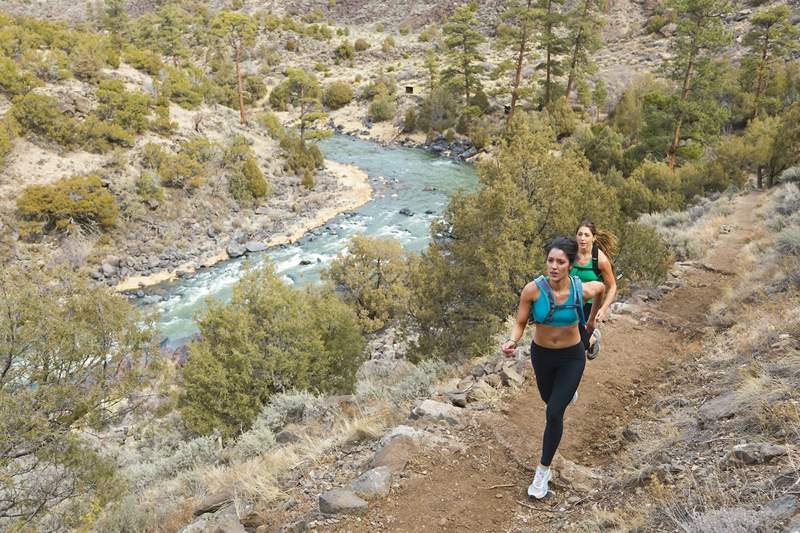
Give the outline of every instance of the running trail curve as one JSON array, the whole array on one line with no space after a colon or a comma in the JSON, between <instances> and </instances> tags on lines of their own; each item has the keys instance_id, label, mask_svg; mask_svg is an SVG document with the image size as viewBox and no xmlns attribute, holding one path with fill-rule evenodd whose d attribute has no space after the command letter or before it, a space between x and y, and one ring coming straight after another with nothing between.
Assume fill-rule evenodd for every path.
<instances>
[{"instance_id":1,"label":"running trail curve","mask_svg":"<svg viewBox=\"0 0 800 533\"><path fill-rule=\"evenodd\" d=\"M529 500L526 494L540 451L545 406L540 400L533 380L528 380L515 396L508 399L499 412L477 413L469 424L451 430L465 446L461 453L437 453L433 450L418 454L408 466L411 472L400 489L384 500L373 502L365 515L345 519L326 531L349 532L374 531L414 532L510 532L553 531L556 519L563 525L564 513L587 500L557 481L550 484L555 493L541 502ZM588 362L579 391L579 401L568 409L559 454L577 464L592 467L603 466L615 448L612 432L626 424L658 399L649 394L649 389L657 384L664 369L680 364L697 348L707 330L709 308L741 274L736 258L756 227L756 208L763 197L756 192L735 199L732 212L721 223L732 231L721 232L704 261L685 271L683 286L672 290L657 302L646 304L637 316L619 316L603 327L604 339L603 352L597 360Z\"/></svg>"}]
</instances>

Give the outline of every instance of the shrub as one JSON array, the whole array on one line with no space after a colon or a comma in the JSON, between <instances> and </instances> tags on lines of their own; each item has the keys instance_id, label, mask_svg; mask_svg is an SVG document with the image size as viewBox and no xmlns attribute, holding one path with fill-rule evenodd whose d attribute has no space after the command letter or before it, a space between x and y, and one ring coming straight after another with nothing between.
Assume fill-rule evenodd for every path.
<instances>
[{"instance_id":1,"label":"shrub","mask_svg":"<svg viewBox=\"0 0 800 533\"><path fill-rule=\"evenodd\" d=\"M476 149L482 150L490 143L491 137L489 130L488 125L485 121L481 120L472 124L469 129L469 137L471 142Z\"/></svg>"},{"instance_id":2,"label":"shrub","mask_svg":"<svg viewBox=\"0 0 800 533\"><path fill-rule=\"evenodd\" d=\"M0 119L0 170L2 170L5 164L5 158L11 151L13 147L14 130L9 121L5 119Z\"/></svg>"},{"instance_id":3,"label":"shrub","mask_svg":"<svg viewBox=\"0 0 800 533\"><path fill-rule=\"evenodd\" d=\"M294 38L289 37L291 38L288 38L285 45L285 49L288 51L293 52L298 50L299 46L298 41Z\"/></svg>"},{"instance_id":4,"label":"shrub","mask_svg":"<svg viewBox=\"0 0 800 533\"><path fill-rule=\"evenodd\" d=\"M335 57L336 57L342 60L348 60L354 58L355 50L352 44L348 41L344 41L334 50Z\"/></svg>"},{"instance_id":5,"label":"shrub","mask_svg":"<svg viewBox=\"0 0 800 533\"><path fill-rule=\"evenodd\" d=\"M334 81L327 85L325 91L323 100L325 105L331 109L338 109L350 103L354 97L354 93L351 85L343 81Z\"/></svg>"},{"instance_id":6,"label":"shrub","mask_svg":"<svg viewBox=\"0 0 800 533\"><path fill-rule=\"evenodd\" d=\"M258 121L266 130L270 137L276 140L280 140L287 133L280 120L273 112L265 112L259 116Z\"/></svg>"},{"instance_id":7,"label":"shrub","mask_svg":"<svg viewBox=\"0 0 800 533\"><path fill-rule=\"evenodd\" d=\"M26 94L36 87L41 84L34 76L27 72L19 70L15 62L11 59L0 56L0 92L10 97Z\"/></svg>"},{"instance_id":8,"label":"shrub","mask_svg":"<svg viewBox=\"0 0 800 533\"><path fill-rule=\"evenodd\" d=\"M128 148L133 146L134 142L134 135L119 124L106 122L93 115L91 115L82 122L77 125L76 138L82 148L91 152L102 153L107 152L117 147L123 147Z\"/></svg>"},{"instance_id":9,"label":"shrub","mask_svg":"<svg viewBox=\"0 0 800 533\"><path fill-rule=\"evenodd\" d=\"M157 76L163 67L163 64L159 55L151 51L128 46L123 52L123 60L135 68L143 71L152 76Z\"/></svg>"},{"instance_id":10,"label":"shrub","mask_svg":"<svg viewBox=\"0 0 800 533\"><path fill-rule=\"evenodd\" d=\"M251 148L246 138L240 135L236 135L223 156L225 166L229 173L228 180L229 190L234 199L241 203L250 203L271 193L271 188L265 179Z\"/></svg>"},{"instance_id":11,"label":"shrub","mask_svg":"<svg viewBox=\"0 0 800 533\"><path fill-rule=\"evenodd\" d=\"M23 96L14 97L13 106L10 111L11 115L20 126L23 132L33 136L38 136L66 147L70 148L75 146L77 142L77 122L70 116L64 114L59 108L56 100L49 96L35 93L29 93Z\"/></svg>"},{"instance_id":12,"label":"shrub","mask_svg":"<svg viewBox=\"0 0 800 533\"><path fill-rule=\"evenodd\" d=\"M159 186L158 181L152 172L146 171L142 171L135 181L136 192L143 201L154 200L159 201L163 201L164 197L163 189Z\"/></svg>"},{"instance_id":13,"label":"shrub","mask_svg":"<svg viewBox=\"0 0 800 533\"><path fill-rule=\"evenodd\" d=\"M148 126L148 117L153 101L149 95L139 92L134 92L125 90L123 82L119 80L103 80L99 85L97 90L98 104L96 111L97 116L104 121L117 125L130 133L140 133L146 130Z\"/></svg>"},{"instance_id":14,"label":"shrub","mask_svg":"<svg viewBox=\"0 0 800 533\"><path fill-rule=\"evenodd\" d=\"M320 91L317 79L312 73L308 73L301 69L295 69L291 68L286 70L287 78L277 85L270 94L269 99L270 106L277 111L285 111L288 104L296 105L300 100L302 92L303 97L317 99L320 95Z\"/></svg>"},{"instance_id":15,"label":"shrub","mask_svg":"<svg viewBox=\"0 0 800 533\"><path fill-rule=\"evenodd\" d=\"M412 133L416 130L417 126L417 114L414 108L408 108L404 116L403 125L403 133Z\"/></svg>"},{"instance_id":16,"label":"shrub","mask_svg":"<svg viewBox=\"0 0 800 533\"><path fill-rule=\"evenodd\" d=\"M779 252L785 255L789 255L800 256L800 227L792 226L783 229L778 235L776 242L776 247Z\"/></svg>"},{"instance_id":17,"label":"shrub","mask_svg":"<svg viewBox=\"0 0 800 533\"><path fill-rule=\"evenodd\" d=\"M409 24L402 24L399 28L399 33L404 36L409 34L411 32L411 28Z\"/></svg>"},{"instance_id":18,"label":"shrub","mask_svg":"<svg viewBox=\"0 0 800 533\"><path fill-rule=\"evenodd\" d=\"M356 40L354 44L354 48L356 52L361 52L365 51L370 48L371 45L364 39L360 38Z\"/></svg>"},{"instance_id":19,"label":"shrub","mask_svg":"<svg viewBox=\"0 0 800 533\"><path fill-rule=\"evenodd\" d=\"M271 266L247 274L235 287L230 303L226 305L212 301L198 319L202 337L189 345L190 356L183 372L183 390L180 401L180 411L189 428L205 435L217 430L224 436L233 436L247 430L274 393L293 389L310 389L326 392L346 393L352 390L365 343L360 334L355 313L332 294L297 290L284 284Z\"/></svg>"},{"instance_id":20,"label":"shrub","mask_svg":"<svg viewBox=\"0 0 800 533\"><path fill-rule=\"evenodd\" d=\"M385 53L389 53L395 46L395 42L393 38L391 37L386 37L383 42L382 45L382 51Z\"/></svg>"},{"instance_id":21,"label":"shrub","mask_svg":"<svg viewBox=\"0 0 800 533\"><path fill-rule=\"evenodd\" d=\"M671 261L671 255L662 237L654 227L640 223L628 222L619 231L620 250L614 261L615 274L621 274L626 281L647 281L651 283L658 283L665 278Z\"/></svg>"},{"instance_id":22,"label":"shrub","mask_svg":"<svg viewBox=\"0 0 800 533\"><path fill-rule=\"evenodd\" d=\"M443 87L437 87L422 101L417 116L417 124L420 130L427 133L433 131L439 132L447 130L455 125L458 117L458 106L457 101L447 89Z\"/></svg>"},{"instance_id":23,"label":"shrub","mask_svg":"<svg viewBox=\"0 0 800 533\"><path fill-rule=\"evenodd\" d=\"M193 109L200 105L203 101L204 93L203 89L199 85L195 84L183 70L174 68L168 68L166 76L161 86L162 93L171 101L176 103L186 109ZM204 80L207 84L209 80Z\"/></svg>"},{"instance_id":24,"label":"shrub","mask_svg":"<svg viewBox=\"0 0 800 533\"><path fill-rule=\"evenodd\" d=\"M79 228L91 231L97 229L107 230L115 226L119 212L116 199L103 185L99 177L95 175L82 176L78 175L61 179L50 185L33 185L25 188L17 199L16 204L18 215L25 223L19 233L25 237L33 237L53 231L64 232L71 232Z\"/></svg>"},{"instance_id":25,"label":"shrub","mask_svg":"<svg viewBox=\"0 0 800 533\"><path fill-rule=\"evenodd\" d=\"M361 97L362 99L369 100L373 99L378 93L385 92L390 95L396 94L397 90L397 85L394 78L385 74L382 72L362 90Z\"/></svg>"},{"instance_id":26,"label":"shrub","mask_svg":"<svg viewBox=\"0 0 800 533\"><path fill-rule=\"evenodd\" d=\"M392 240L382 240L356 236L350 240L347 254L338 256L323 275L346 302L356 309L362 328L366 332L373 332L379 330L391 319L400 316L406 307L408 296L408 267L402 247L399 242Z\"/></svg>"},{"instance_id":27,"label":"shrub","mask_svg":"<svg viewBox=\"0 0 800 533\"><path fill-rule=\"evenodd\" d=\"M394 98L384 91L380 91L375 97L370 105L368 113L370 118L375 122L390 120L395 116L397 110Z\"/></svg>"}]
</instances>

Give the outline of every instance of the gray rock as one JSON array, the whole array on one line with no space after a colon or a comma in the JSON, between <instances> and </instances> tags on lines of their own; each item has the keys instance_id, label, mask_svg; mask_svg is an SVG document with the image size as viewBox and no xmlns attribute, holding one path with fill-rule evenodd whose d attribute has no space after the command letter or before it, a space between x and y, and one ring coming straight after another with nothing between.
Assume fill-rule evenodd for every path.
<instances>
[{"instance_id":1,"label":"gray rock","mask_svg":"<svg viewBox=\"0 0 800 533\"><path fill-rule=\"evenodd\" d=\"M392 473L398 473L403 471L412 454L416 451L417 445L415 439L408 436L401 435L392 439L384 446L377 451L369 463L368 468L375 468L383 466L387 466Z\"/></svg>"},{"instance_id":2,"label":"gray rock","mask_svg":"<svg viewBox=\"0 0 800 533\"><path fill-rule=\"evenodd\" d=\"M477 148L473 147L471 147L462 153L461 156L464 159L468 159L476 155L478 152Z\"/></svg>"},{"instance_id":3,"label":"gray rock","mask_svg":"<svg viewBox=\"0 0 800 533\"><path fill-rule=\"evenodd\" d=\"M464 391L468 389L473 386L475 382L475 378L471 376L467 376L467 377L459 381L456 388L460 391Z\"/></svg>"},{"instance_id":4,"label":"gray rock","mask_svg":"<svg viewBox=\"0 0 800 533\"><path fill-rule=\"evenodd\" d=\"M101 269L104 276L108 277L112 277L117 274L118 268L113 265L105 262L101 265Z\"/></svg>"},{"instance_id":5,"label":"gray rock","mask_svg":"<svg viewBox=\"0 0 800 533\"><path fill-rule=\"evenodd\" d=\"M434 400L426 399L412 410L412 416L418 418L426 417L441 420L445 420L455 422L459 414L459 410L452 405L440 402Z\"/></svg>"},{"instance_id":6,"label":"gray rock","mask_svg":"<svg viewBox=\"0 0 800 533\"><path fill-rule=\"evenodd\" d=\"M495 392L494 388L483 380L478 380L467 393L467 402L479 402L489 400L494 396Z\"/></svg>"},{"instance_id":7,"label":"gray rock","mask_svg":"<svg viewBox=\"0 0 800 533\"><path fill-rule=\"evenodd\" d=\"M414 215L414 214L409 208L405 208L400 209L399 214L410 217Z\"/></svg>"},{"instance_id":8,"label":"gray rock","mask_svg":"<svg viewBox=\"0 0 800 533\"><path fill-rule=\"evenodd\" d=\"M467 393L463 391L450 391L445 394L451 404L462 408L466 407L467 399Z\"/></svg>"},{"instance_id":9,"label":"gray rock","mask_svg":"<svg viewBox=\"0 0 800 533\"><path fill-rule=\"evenodd\" d=\"M391 485L391 470L386 466L374 468L369 470L351 482L350 487L353 492L360 497L366 500L370 500L387 496L389 493Z\"/></svg>"},{"instance_id":10,"label":"gray rock","mask_svg":"<svg viewBox=\"0 0 800 533\"><path fill-rule=\"evenodd\" d=\"M748 443L734 446L728 453L726 457L727 461L734 464L742 464L747 465L760 464L768 462L775 458L788 454L788 449L784 446L767 443Z\"/></svg>"},{"instance_id":11,"label":"gray rock","mask_svg":"<svg viewBox=\"0 0 800 533\"><path fill-rule=\"evenodd\" d=\"M507 386L521 386L524 382L524 377L517 372L513 367L508 367L501 369L500 376L503 384ZM512 366L516 363L512 362Z\"/></svg>"},{"instance_id":12,"label":"gray rock","mask_svg":"<svg viewBox=\"0 0 800 533\"><path fill-rule=\"evenodd\" d=\"M307 518L302 518L291 523L283 525L279 530L279 533L305 533L308 529L308 522L309 522ZM260 533L260 528L256 532ZM272 531L267 529L266 531ZM265 527L267 526L260 526Z\"/></svg>"},{"instance_id":13,"label":"gray rock","mask_svg":"<svg viewBox=\"0 0 800 533\"><path fill-rule=\"evenodd\" d=\"M368 503L350 491L342 489L335 489L322 493L319 497L319 507L321 512L326 515L345 514L357 514L367 509Z\"/></svg>"},{"instance_id":14,"label":"gray rock","mask_svg":"<svg viewBox=\"0 0 800 533\"><path fill-rule=\"evenodd\" d=\"M299 436L289 431L283 430L278 433L275 437L275 441L280 444L292 443L297 442L301 439Z\"/></svg>"},{"instance_id":15,"label":"gray rock","mask_svg":"<svg viewBox=\"0 0 800 533\"><path fill-rule=\"evenodd\" d=\"M405 425L401 425L393 428L381 439L380 443L381 447L386 445L395 438L400 437L407 437L416 441L420 436L420 432L412 427Z\"/></svg>"},{"instance_id":16,"label":"gray rock","mask_svg":"<svg viewBox=\"0 0 800 533\"><path fill-rule=\"evenodd\" d=\"M770 502L763 507L762 512L768 514L771 522L780 522L794 515L798 508L798 498L794 495L787 494Z\"/></svg>"},{"instance_id":17,"label":"gray rock","mask_svg":"<svg viewBox=\"0 0 800 533\"><path fill-rule=\"evenodd\" d=\"M214 513L232 501L232 497L230 493L226 491L210 494L203 498L193 511L194 516L199 516L208 513Z\"/></svg>"},{"instance_id":18,"label":"gray rock","mask_svg":"<svg viewBox=\"0 0 800 533\"><path fill-rule=\"evenodd\" d=\"M483 377L480 381L484 381L492 387L494 388L498 388L502 386L502 378L498 375L493 373Z\"/></svg>"},{"instance_id":19,"label":"gray rock","mask_svg":"<svg viewBox=\"0 0 800 533\"><path fill-rule=\"evenodd\" d=\"M640 313L641 309L639 306L633 304L622 302L615 302L609 307L612 313L623 315L628 315Z\"/></svg>"},{"instance_id":20,"label":"gray rock","mask_svg":"<svg viewBox=\"0 0 800 533\"><path fill-rule=\"evenodd\" d=\"M249 241L244 244L244 246L247 252L253 253L265 251L267 249L267 245L261 242L255 241Z\"/></svg>"},{"instance_id":21,"label":"gray rock","mask_svg":"<svg viewBox=\"0 0 800 533\"><path fill-rule=\"evenodd\" d=\"M246 248L242 245L236 242L232 242L227 246L226 251L229 257L233 258L237 258L242 256L247 252Z\"/></svg>"},{"instance_id":22,"label":"gray rock","mask_svg":"<svg viewBox=\"0 0 800 533\"><path fill-rule=\"evenodd\" d=\"M478 364L472 367L470 374L474 377L477 378L481 377L486 374L486 373L485 369L483 365Z\"/></svg>"},{"instance_id":23,"label":"gray rock","mask_svg":"<svg viewBox=\"0 0 800 533\"><path fill-rule=\"evenodd\" d=\"M793 517L784 529L782 533L800 533L800 514Z\"/></svg>"},{"instance_id":24,"label":"gray rock","mask_svg":"<svg viewBox=\"0 0 800 533\"><path fill-rule=\"evenodd\" d=\"M669 37L674 34L677 29L677 24L675 23L669 23L665 25L659 30L660 34L666 37Z\"/></svg>"}]
</instances>

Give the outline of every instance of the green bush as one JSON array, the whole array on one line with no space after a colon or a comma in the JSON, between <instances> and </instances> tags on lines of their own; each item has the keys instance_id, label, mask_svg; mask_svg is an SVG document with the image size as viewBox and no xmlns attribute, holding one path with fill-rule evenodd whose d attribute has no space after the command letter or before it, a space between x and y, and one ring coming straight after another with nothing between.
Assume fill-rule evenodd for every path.
<instances>
[{"instance_id":1,"label":"green bush","mask_svg":"<svg viewBox=\"0 0 800 533\"><path fill-rule=\"evenodd\" d=\"M491 137L488 124L483 120L478 120L470 126L469 133L470 141L476 149L481 150L487 147L491 140Z\"/></svg>"},{"instance_id":2,"label":"green bush","mask_svg":"<svg viewBox=\"0 0 800 533\"><path fill-rule=\"evenodd\" d=\"M0 171L4 168L6 158L13 148L13 141L15 134L14 129L11 125L9 120L5 119L0 119Z\"/></svg>"},{"instance_id":3,"label":"green bush","mask_svg":"<svg viewBox=\"0 0 800 533\"><path fill-rule=\"evenodd\" d=\"M417 125L420 130L427 133L432 131L441 132L449 129L455 126L458 116L459 108L457 99L444 87L437 87L424 99L420 105L417 115Z\"/></svg>"},{"instance_id":4,"label":"green bush","mask_svg":"<svg viewBox=\"0 0 800 533\"><path fill-rule=\"evenodd\" d=\"M10 111L11 115L20 126L22 132L30 136L43 138L69 148L73 148L78 142L78 124L72 117L64 114L59 108L57 101L50 96L33 93L29 93L23 96L18 96L14 98L12 107Z\"/></svg>"},{"instance_id":5,"label":"green bush","mask_svg":"<svg viewBox=\"0 0 800 533\"><path fill-rule=\"evenodd\" d=\"M99 85L96 92L98 100L98 105L96 111L97 116L105 122L115 124L129 132L138 134L146 130L149 124L148 117L154 100L148 95L137 91L129 91L125 90L123 82L119 80L103 80Z\"/></svg>"},{"instance_id":6,"label":"green bush","mask_svg":"<svg viewBox=\"0 0 800 533\"><path fill-rule=\"evenodd\" d=\"M382 240L359 236L355 236L350 241L347 254L338 256L323 275L348 304L354 307L358 315L362 329L366 332L373 332L383 328L390 319L399 317L405 312L408 298L408 266L402 246L396 240Z\"/></svg>"},{"instance_id":7,"label":"green bush","mask_svg":"<svg viewBox=\"0 0 800 533\"><path fill-rule=\"evenodd\" d=\"M644 28L644 33L649 34L656 33L670 22L669 18L664 15L660 14L656 14L651 17L647 22Z\"/></svg>"},{"instance_id":8,"label":"green bush","mask_svg":"<svg viewBox=\"0 0 800 533\"><path fill-rule=\"evenodd\" d=\"M0 93L4 94L9 97L26 94L36 87L41 84L33 75L28 72L19 70L16 63L11 59L0 56Z\"/></svg>"},{"instance_id":9,"label":"green bush","mask_svg":"<svg viewBox=\"0 0 800 533\"><path fill-rule=\"evenodd\" d=\"M385 74L382 71L378 76L367 85L362 91L361 98L367 100L371 100L380 92L385 92L390 95L395 95L397 91L397 84L394 78Z\"/></svg>"},{"instance_id":10,"label":"green bush","mask_svg":"<svg viewBox=\"0 0 800 533\"><path fill-rule=\"evenodd\" d=\"M399 33L402 35L407 35L411 32L411 28L409 24L402 24L399 28Z\"/></svg>"},{"instance_id":11,"label":"green bush","mask_svg":"<svg viewBox=\"0 0 800 533\"><path fill-rule=\"evenodd\" d=\"M271 188L265 179L251 148L246 138L240 135L236 135L226 150L223 158L225 166L229 173L228 178L229 191L234 199L243 204L249 204L270 194Z\"/></svg>"},{"instance_id":12,"label":"green bush","mask_svg":"<svg viewBox=\"0 0 800 533\"><path fill-rule=\"evenodd\" d=\"M615 272L622 275L626 282L646 281L652 283L659 283L665 278L671 262L671 255L664 241L655 228L651 226L633 222L629 222L623 226L618 235L620 244L619 252L614 261Z\"/></svg>"},{"instance_id":13,"label":"green bush","mask_svg":"<svg viewBox=\"0 0 800 533\"><path fill-rule=\"evenodd\" d=\"M153 143L148 143L142 147L142 163L144 168L157 174L162 185L174 188L193 190L201 186L206 174L205 161L192 158L199 157L190 141L188 150L174 154Z\"/></svg>"},{"instance_id":14,"label":"green bush","mask_svg":"<svg viewBox=\"0 0 800 533\"><path fill-rule=\"evenodd\" d=\"M142 171L136 179L135 184L137 195L144 201L154 200L159 202L164 200L164 190L160 187L155 175L149 171Z\"/></svg>"},{"instance_id":15,"label":"green bush","mask_svg":"<svg viewBox=\"0 0 800 533\"><path fill-rule=\"evenodd\" d=\"M393 50L395 46L395 42L393 38L391 37L386 37L383 42L382 45L382 50L384 53L388 53L392 51Z\"/></svg>"},{"instance_id":16,"label":"green bush","mask_svg":"<svg viewBox=\"0 0 800 533\"><path fill-rule=\"evenodd\" d=\"M325 89L323 100L324 104L331 109L338 109L350 103L354 97L354 93L352 87L349 83L342 81L332 81Z\"/></svg>"},{"instance_id":17,"label":"green bush","mask_svg":"<svg viewBox=\"0 0 800 533\"><path fill-rule=\"evenodd\" d=\"M106 122L94 115L90 115L84 121L77 124L77 140L82 148L90 152L103 153L107 152L117 147L131 148L134 143L134 135L118 124Z\"/></svg>"},{"instance_id":18,"label":"green bush","mask_svg":"<svg viewBox=\"0 0 800 533\"><path fill-rule=\"evenodd\" d=\"M417 113L413 107L407 109L404 116L403 125L403 133L413 133L417 128Z\"/></svg>"},{"instance_id":19,"label":"green bush","mask_svg":"<svg viewBox=\"0 0 800 533\"><path fill-rule=\"evenodd\" d=\"M159 55L149 50L141 49L130 46L123 51L123 60L135 68L153 76L157 76L163 67L163 64Z\"/></svg>"},{"instance_id":20,"label":"green bush","mask_svg":"<svg viewBox=\"0 0 800 533\"><path fill-rule=\"evenodd\" d=\"M51 232L72 232L79 228L87 230L101 229L108 230L115 226L119 212L115 196L106 189L97 175L78 176L61 179L49 185L34 185L24 188L16 202L17 212L23 223L20 229L20 236L30 238Z\"/></svg>"},{"instance_id":21,"label":"green bush","mask_svg":"<svg viewBox=\"0 0 800 533\"><path fill-rule=\"evenodd\" d=\"M289 37L291 38L288 38L285 45L285 49L288 51L293 52L298 51L299 47L299 45L297 39L293 38Z\"/></svg>"},{"instance_id":22,"label":"green bush","mask_svg":"<svg viewBox=\"0 0 800 533\"><path fill-rule=\"evenodd\" d=\"M232 437L247 430L274 393L291 389L310 390L327 393L349 393L354 386L356 371L363 358L364 342L355 312L329 292L315 292L295 289L283 283L270 265L246 275L235 287L229 305L212 301L199 318L200 338L189 345L189 357L182 376L183 391L180 400L180 411L188 426L196 432L206 435L218 430L224 437Z\"/></svg>"},{"instance_id":23,"label":"green bush","mask_svg":"<svg viewBox=\"0 0 800 533\"><path fill-rule=\"evenodd\" d=\"M168 68L166 76L161 86L162 93L171 101L186 109L194 109L203 102L204 94L202 87L194 83L183 70L174 68ZM205 80L206 84L209 81Z\"/></svg>"},{"instance_id":24,"label":"green bush","mask_svg":"<svg viewBox=\"0 0 800 533\"><path fill-rule=\"evenodd\" d=\"M258 117L258 121L266 130L270 137L276 140L280 140L286 133L285 129L280 120L273 112L265 112Z\"/></svg>"},{"instance_id":25,"label":"green bush","mask_svg":"<svg viewBox=\"0 0 800 533\"><path fill-rule=\"evenodd\" d=\"M313 187L313 175L317 168L322 168L324 161L324 157L321 151L317 145L313 143L306 143L305 146L300 142L300 138L295 134L288 134L281 139L280 145L286 156L286 170L307 180L309 175L311 176L311 187L309 187L304 183L307 188Z\"/></svg>"},{"instance_id":26,"label":"green bush","mask_svg":"<svg viewBox=\"0 0 800 533\"><path fill-rule=\"evenodd\" d=\"M365 39L361 38L360 38L355 41L354 46L354 50L357 52L361 52L365 51L370 48L371 45Z\"/></svg>"},{"instance_id":27,"label":"green bush","mask_svg":"<svg viewBox=\"0 0 800 533\"><path fill-rule=\"evenodd\" d=\"M394 98L384 91L380 91L375 97L371 103L368 112L370 119L376 122L380 122L393 119L397 110Z\"/></svg>"},{"instance_id":28,"label":"green bush","mask_svg":"<svg viewBox=\"0 0 800 533\"><path fill-rule=\"evenodd\" d=\"M271 92L269 98L270 107L278 111L285 111L288 104L295 105L299 103L302 92L304 98L319 98L321 93L317 79L312 73L308 73L301 69L288 68L285 73L287 78L278 84Z\"/></svg>"},{"instance_id":29,"label":"green bush","mask_svg":"<svg viewBox=\"0 0 800 533\"><path fill-rule=\"evenodd\" d=\"M355 50L352 44L348 41L343 41L337 47L334 51L334 56L342 60L348 60L354 58Z\"/></svg>"}]
</instances>

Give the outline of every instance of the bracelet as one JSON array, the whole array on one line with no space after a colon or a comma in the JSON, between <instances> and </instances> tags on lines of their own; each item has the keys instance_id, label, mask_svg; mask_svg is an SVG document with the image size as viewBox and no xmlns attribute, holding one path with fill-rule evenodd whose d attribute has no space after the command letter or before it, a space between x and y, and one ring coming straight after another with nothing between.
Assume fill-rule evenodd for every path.
<instances>
[{"instance_id":1,"label":"bracelet","mask_svg":"<svg viewBox=\"0 0 800 533\"><path fill-rule=\"evenodd\" d=\"M511 341L516 347L518 343L519 342L511 338L509 338L508 341Z\"/></svg>"}]
</instances>

